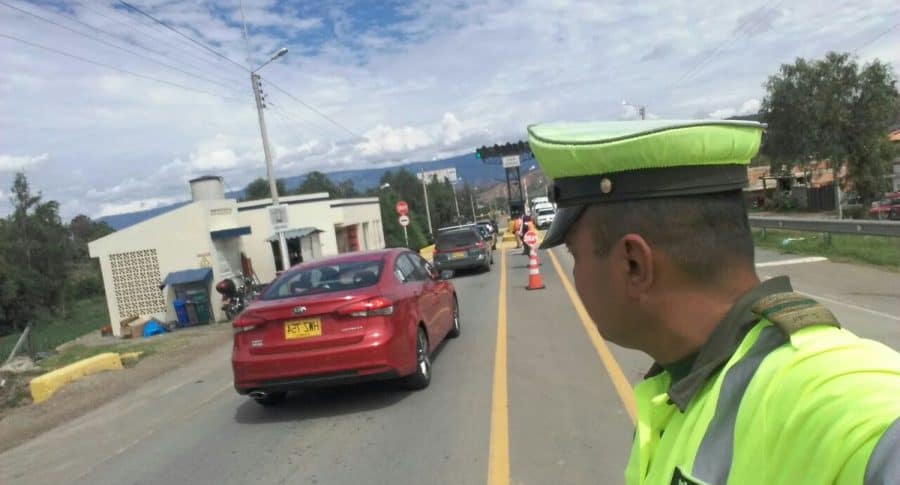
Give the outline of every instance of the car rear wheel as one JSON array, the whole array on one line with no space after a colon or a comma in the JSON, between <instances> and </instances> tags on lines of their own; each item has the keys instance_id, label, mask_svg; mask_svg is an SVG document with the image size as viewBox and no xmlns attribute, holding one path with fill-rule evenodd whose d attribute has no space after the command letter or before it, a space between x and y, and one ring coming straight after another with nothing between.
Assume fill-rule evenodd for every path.
<instances>
[{"instance_id":1,"label":"car rear wheel","mask_svg":"<svg viewBox=\"0 0 900 485\"><path fill-rule=\"evenodd\" d=\"M456 298L454 296L453 303L452 327L447 337L454 338L459 336L461 331L460 326L459 306Z\"/></svg>"},{"instance_id":2,"label":"car rear wheel","mask_svg":"<svg viewBox=\"0 0 900 485\"><path fill-rule=\"evenodd\" d=\"M423 328L419 327L417 332L416 345L416 371L405 379L405 385L408 389L415 390L420 390L425 388L429 385L431 377L431 364L427 334Z\"/></svg>"}]
</instances>

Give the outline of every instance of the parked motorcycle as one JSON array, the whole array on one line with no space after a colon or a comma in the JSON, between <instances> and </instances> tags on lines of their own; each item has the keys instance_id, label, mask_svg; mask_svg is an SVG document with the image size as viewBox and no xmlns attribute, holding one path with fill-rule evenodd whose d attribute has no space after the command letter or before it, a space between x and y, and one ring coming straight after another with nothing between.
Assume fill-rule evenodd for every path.
<instances>
[{"instance_id":1,"label":"parked motorcycle","mask_svg":"<svg viewBox=\"0 0 900 485\"><path fill-rule=\"evenodd\" d=\"M242 276L240 286L236 285L233 279L227 278L216 284L216 291L222 295L222 309L230 321L244 310L246 306L259 295L261 291L258 285L254 285L252 280Z\"/></svg>"}]
</instances>

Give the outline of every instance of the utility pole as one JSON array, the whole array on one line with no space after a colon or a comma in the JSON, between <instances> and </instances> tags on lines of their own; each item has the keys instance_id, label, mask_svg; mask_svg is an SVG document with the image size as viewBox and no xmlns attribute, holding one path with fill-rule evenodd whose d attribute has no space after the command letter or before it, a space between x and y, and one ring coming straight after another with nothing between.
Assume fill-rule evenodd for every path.
<instances>
[{"instance_id":1,"label":"utility pole","mask_svg":"<svg viewBox=\"0 0 900 485\"><path fill-rule=\"evenodd\" d=\"M837 163L833 163L833 182L835 189L835 200L837 212L837 219L842 219L841 194L839 178L839 174L840 168Z\"/></svg>"},{"instance_id":2,"label":"utility pole","mask_svg":"<svg viewBox=\"0 0 900 485\"><path fill-rule=\"evenodd\" d=\"M264 116L264 107L260 87L260 76L254 72L251 72L251 83L253 88L257 111L264 152L271 197L272 206L277 211L279 207L279 198L271 153ZM281 266L283 271L288 269L290 266L286 241L283 230L278 230Z\"/></svg>"},{"instance_id":3,"label":"utility pole","mask_svg":"<svg viewBox=\"0 0 900 485\"><path fill-rule=\"evenodd\" d=\"M434 234L432 223L428 198L427 187L427 183L425 173L423 168L420 173L421 173L422 184L425 202L426 213L428 224L429 232L430 236Z\"/></svg>"},{"instance_id":4,"label":"utility pole","mask_svg":"<svg viewBox=\"0 0 900 485\"><path fill-rule=\"evenodd\" d=\"M477 220L475 208L473 191L470 189L469 193L472 212L472 217L473 223L477 222Z\"/></svg>"},{"instance_id":5,"label":"utility pole","mask_svg":"<svg viewBox=\"0 0 900 485\"><path fill-rule=\"evenodd\" d=\"M459 222L461 218L458 202L458 199L456 190L456 186L455 182L451 183L452 191L453 189L454 200L457 218L458 223Z\"/></svg>"}]
</instances>

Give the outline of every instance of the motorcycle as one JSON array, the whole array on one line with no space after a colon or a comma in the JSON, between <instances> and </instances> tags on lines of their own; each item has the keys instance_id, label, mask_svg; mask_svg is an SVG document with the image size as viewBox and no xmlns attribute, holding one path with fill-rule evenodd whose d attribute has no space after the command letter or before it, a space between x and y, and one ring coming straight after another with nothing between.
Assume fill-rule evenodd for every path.
<instances>
[{"instance_id":1,"label":"motorcycle","mask_svg":"<svg viewBox=\"0 0 900 485\"><path fill-rule=\"evenodd\" d=\"M216 291L222 295L222 309L228 319L231 320L243 311L246 306L260 294L260 289L248 278L242 277L240 286L236 285L233 279L227 278L216 284Z\"/></svg>"}]
</instances>

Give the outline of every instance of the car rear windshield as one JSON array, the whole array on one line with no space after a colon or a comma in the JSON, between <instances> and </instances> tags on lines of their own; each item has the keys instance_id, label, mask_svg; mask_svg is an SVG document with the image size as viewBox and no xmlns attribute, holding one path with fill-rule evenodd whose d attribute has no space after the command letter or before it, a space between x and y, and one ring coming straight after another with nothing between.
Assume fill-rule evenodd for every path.
<instances>
[{"instance_id":1,"label":"car rear windshield","mask_svg":"<svg viewBox=\"0 0 900 485\"><path fill-rule=\"evenodd\" d=\"M461 247L471 246L475 244L479 241L479 236L472 230L459 230L440 232L437 237L436 244L436 248L441 249L447 248L449 249Z\"/></svg>"},{"instance_id":2,"label":"car rear windshield","mask_svg":"<svg viewBox=\"0 0 900 485\"><path fill-rule=\"evenodd\" d=\"M262 296L262 300L271 300L283 298L357 289L375 285L380 279L383 266L383 260L370 260L324 264L290 271L274 281Z\"/></svg>"},{"instance_id":3,"label":"car rear windshield","mask_svg":"<svg viewBox=\"0 0 900 485\"><path fill-rule=\"evenodd\" d=\"M537 211L538 215L547 215L554 214L555 211L553 209L547 208L545 209L538 209Z\"/></svg>"}]
</instances>

